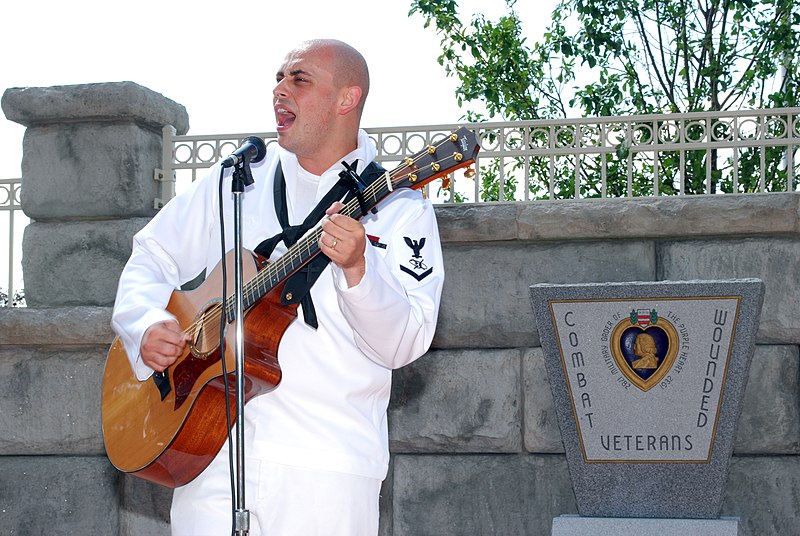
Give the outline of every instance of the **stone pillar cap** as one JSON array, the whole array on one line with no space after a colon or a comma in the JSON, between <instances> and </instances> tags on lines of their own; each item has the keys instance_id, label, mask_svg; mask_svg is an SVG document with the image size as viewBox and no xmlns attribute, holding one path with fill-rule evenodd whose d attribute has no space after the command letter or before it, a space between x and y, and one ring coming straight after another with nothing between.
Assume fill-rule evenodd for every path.
<instances>
[{"instance_id":1,"label":"stone pillar cap","mask_svg":"<svg viewBox=\"0 0 800 536\"><path fill-rule=\"evenodd\" d=\"M44 87L9 88L4 92L0 104L7 119L28 127L73 121L118 121L126 119L159 130L165 125L174 125L178 135L184 135L189 129L189 117L184 106L134 82L125 81Z\"/></svg>"}]
</instances>

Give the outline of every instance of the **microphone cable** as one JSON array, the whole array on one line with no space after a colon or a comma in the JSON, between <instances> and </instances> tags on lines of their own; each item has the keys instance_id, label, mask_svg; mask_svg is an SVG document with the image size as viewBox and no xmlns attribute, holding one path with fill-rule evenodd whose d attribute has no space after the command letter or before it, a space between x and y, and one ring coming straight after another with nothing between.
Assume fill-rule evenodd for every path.
<instances>
[{"instance_id":1,"label":"microphone cable","mask_svg":"<svg viewBox=\"0 0 800 536\"><path fill-rule=\"evenodd\" d=\"M225 226L223 204L223 188L225 167L220 166L220 173L218 183L218 198L220 229L221 275L222 281L221 298L222 313L220 317L220 332L219 346L221 359L225 398L225 411L227 427L228 458L231 494L231 535L235 536L236 526L236 487L234 463L234 451L231 431L232 427L230 392L227 367L225 356L226 349L225 342L225 336L227 324L227 282L228 278L226 256L227 250L225 240Z\"/></svg>"}]
</instances>

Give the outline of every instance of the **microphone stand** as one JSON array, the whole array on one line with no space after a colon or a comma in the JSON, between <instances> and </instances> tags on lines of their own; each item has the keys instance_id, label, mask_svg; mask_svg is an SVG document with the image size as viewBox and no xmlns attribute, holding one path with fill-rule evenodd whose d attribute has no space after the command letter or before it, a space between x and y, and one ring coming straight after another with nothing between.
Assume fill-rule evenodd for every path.
<instances>
[{"instance_id":1,"label":"microphone stand","mask_svg":"<svg viewBox=\"0 0 800 536\"><path fill-rule=\"evenodd\" d=\"M249 533L250 518L249 512L245 507L245 458L244 435L244 331L243 327L244 315L242 260L242 227L241 198L245 188L254 182L250 168L250 156L246 153L234 168L231 188L234 198L234 254L235 268L234 272L235 300L235 321L236 411L236 474L237 478L236 495L236 506L234 522L234 530L237 535L245 535Z\"/></svg>"}]
</instances>

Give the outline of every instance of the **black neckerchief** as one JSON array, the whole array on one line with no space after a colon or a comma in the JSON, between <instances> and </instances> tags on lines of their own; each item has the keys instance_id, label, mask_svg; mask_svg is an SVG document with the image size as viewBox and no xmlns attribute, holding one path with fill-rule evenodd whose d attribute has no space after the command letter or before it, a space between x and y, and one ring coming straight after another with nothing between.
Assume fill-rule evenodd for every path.
<instances>
[{"instance_id":1,"label":"black neckerchief","mask_svg":"<svg viewBox=\"0 0 800 536\"><path fill-rule=\"evenodd\" d=\"M350 192L349 182L344 179L340 179L314 208L300 225L289 226L286 192L286 183L280 162L279 161L275 172L274 189L274 201L276 214L283 229L280 233L264 241L255 248L256 253L266 258L270 256L279 241L283 241L286 246L290 247L321 220L332 203L337 200L343 200L346 194ZM286 281L281 298L281 304L287 305L298 303L302 305L305 322L310 326L316 329L318 325L315 309L309 291L330 261L326 255L320 253L298 271L290 276Z\"/></svg>"}]
</instances>

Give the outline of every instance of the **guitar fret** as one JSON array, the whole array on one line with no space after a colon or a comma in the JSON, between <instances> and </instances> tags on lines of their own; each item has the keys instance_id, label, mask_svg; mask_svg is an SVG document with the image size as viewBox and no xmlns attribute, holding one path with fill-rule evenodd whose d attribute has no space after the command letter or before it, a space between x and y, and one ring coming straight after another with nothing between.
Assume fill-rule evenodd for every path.
<instances>
[{"instance_id":1,"label":"guitar fret","mask_svg":"<svg viewBox=\"0 0 800 536\"><path fill-rule=\"evenodd\" d=\"M263 278L259 277L258 280L258 290L259 294L263 296L263 295L267 293L267 287L264 283Z\"/></svg>"},{"instance_id":2,"label":"guitar fret","mask_svg":"<svg viewBox=\"0 0 800 536\"><path fill-rule=\"evenodd\" d=\"M248 285L247 289L244 293L244 299L243 297L244 305L245 309L249 308L255 301L255 297L252 291L252 286Z\"/></svg>"}]
</instances>

